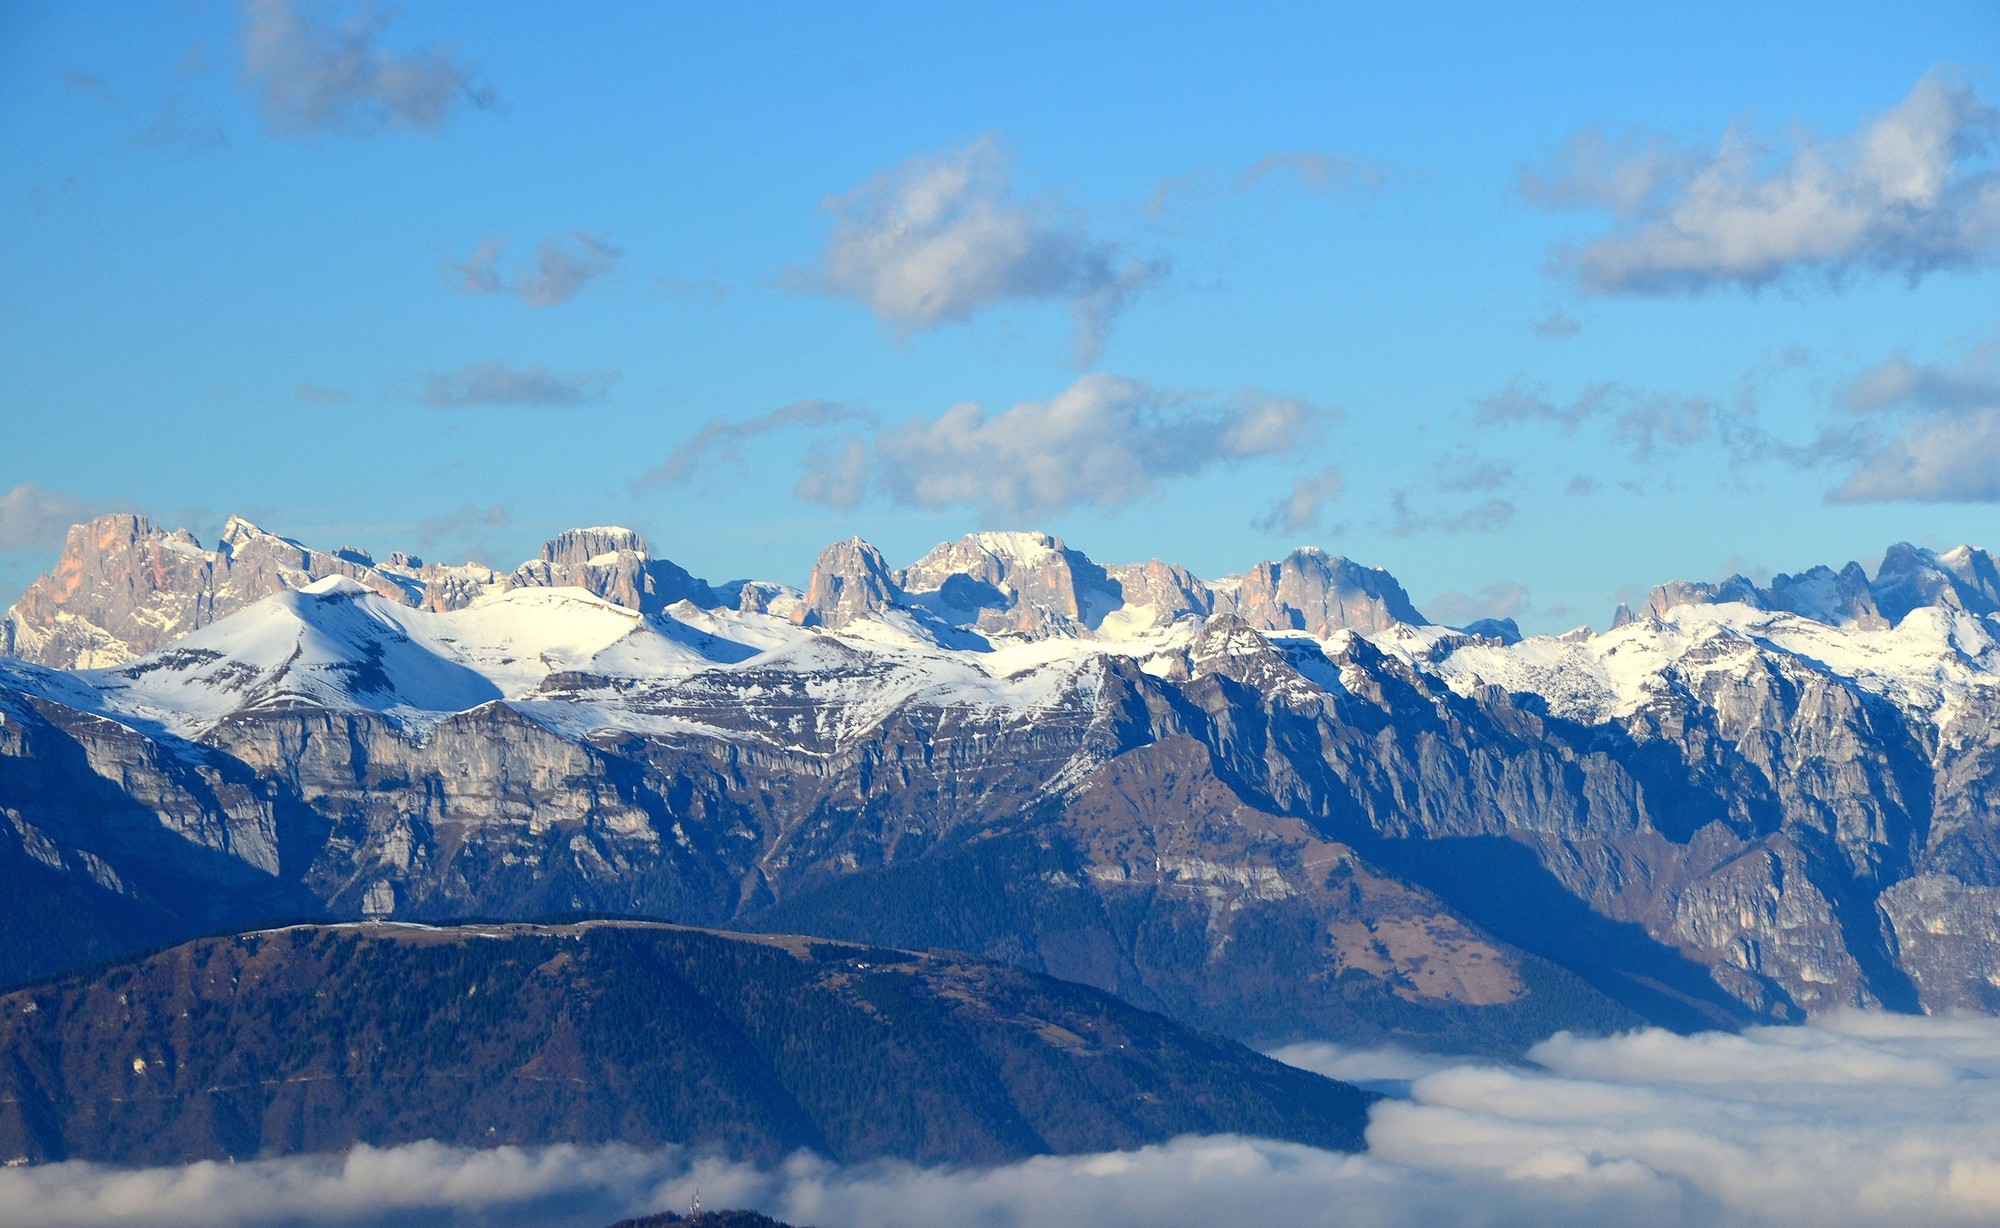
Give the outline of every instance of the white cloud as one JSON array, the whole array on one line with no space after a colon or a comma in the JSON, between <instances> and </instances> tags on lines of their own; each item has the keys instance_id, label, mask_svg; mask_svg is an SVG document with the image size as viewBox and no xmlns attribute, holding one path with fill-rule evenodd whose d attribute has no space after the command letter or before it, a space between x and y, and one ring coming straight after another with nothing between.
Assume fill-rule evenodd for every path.
<instances>
[{"instance_id":1,"label":"white cloud","mask_svg":"<svg viewBox=\"0 0 2000 1228\"><path fill-rule=\"evenodd\" d=\"M1900 351L1883 362L1867 368L1854 376L1840 392L1842 407L1861 413L1900 408L1953 410L2000 405L2000 340L1990 340L1972 347L1956 364L1922 364Z\"/></svg>"},{"instance_id":2,"label":"white cloud","mask_svg":"<svg viewBox=\"0 0 2000 1228\"><path fill-rule=\"evenodd\" d=\"M392 53L377 46L388 20L381 12L362 12L339 24L307 15L297 0L244 0L243 72L257 90L266 125L274 133L291 136L331 131L366 134L389 128L435 130L462 100L481 107L491 99L476 83L472 71L444 49L434 47L412 53Z\"/></svg>"},{"instance_id":3,"label":"white cloud","mask_svg":"<svg viewBox=\"0 0 2000 1228\"><path fill-rule=\"evenodd\" d=\"M1307 532L1321 526L1326 507L1340 498L1346 488L1343 477L1337 465L1328 465L1317 473L1294 477L1290 494L1278 502L1256 522L1256 528L1287 533Z\"/></svg>"},{"instance_id":4,"label":"white cloud","mask_svg":"<svg viewBox=\"0 0 2000 1228\"><path fill-rule=\"evenodd\" d=\"M430 374L425 381L424 402L433 408L514 407L569 408L604 401L616 379L613 373L597 372L568 375L555 374L542 367L514 368L498 362L479 362L445 373Z\"/></svg>"},{"instance_id":5,"label":"white cloud","mask_svg":"<svg viewBox=\"0 0 2000 1228\"><path fill-rule=\"evenodd\" d=\"M966 505L996 517L1030 517L1059 514L1081 506L1117 507L1157 493L1162 480L1192 475L1212 466L1291 452L1328 414L1298 400L1245 391L1222 403L1197 404L1172 398L1139 382L1102 374L1086 374L1050 400L1022 402L996 414L975 403L958 404L936 417L913 416L814 451L800 496L836 506L852 506L870 487L896 503L929 509Z\"/></svg>"},{"instance_id":6,"label":"white cloud","mask_svg":"<svg viewBox=\"0 0 2000 1228\"><path fill-rule=\"evenodd\" d=\"M496 236L483 239L465 261L447 260L453 288L466 293L511 295L532 307L548 307L568 302L588 283L614 271L624 253L603 239L578 232L544 241L537 248L533 266L507 277L498 266L506 240Z\"/></svg>"},{"instance_id":7,"label":"white cloud","mask_svg":"<svg viewBox=\"0 0 2000 1228\"><path fill-rule=\"evenodd\" d=\"M1406 1097L1377 1105L1365 1156L1227 1136L1187 1138L1130 1152L1036 1159L994 1168L924 1169L893 1163L843 1168L803 1156L767 1169L669 1149L647 1154L624 1147L473 1151L423 1144L330 1157L130 1171L76 1163L0 1170L0 1221L69 1226L410 1223L427 1216L435 1222L596 1227L620 1215L687 1206L697 1185L705 1206L751 1205L789 1222L829 1228L1004 1228L1085 1223L1104 1228L1209 1228L1217 1224L1280 1224L1302 1228L1425 1228L1444 1223L1506 1228L1875 1228L1990 1224L2000 1218L2000 1021L1848 1013L1806 1026L1680 1037L1654 1030L1597 1040L1558 1035L1517 1066L1302 1045L1281 1052L1287 1060L1350 1078L1407 1081Z\"/></svg>"},{"instance_id":8,"label":"white cloud","mask_svg":"<svg viewBox=\"0 0 2000 1228\"><path fill-rule=\"evenodd\" d=\"M1856 462L1847 479L1827 496L1831 503L1854 503L1905 500L1923 502L2000 502L2000 339L1989 339L1971 347L1956 362L1925 364L1900 351L1855 375L1838 393L1839 406L1864 418L1847 420L1854 424L1826 433L1843 445L1833 457Z\"/></svg>"},{"instance_id":9,"label":"white cloud","mask_svg":"<svg viewBox=\"0 0 2000 1228\"><path fill-rule=\"evenodd\" d=\"M62 492L48 491L35 482L22 482L0 496L0 553L47 550L61 546L70 527L111 509L107 505Z\"/></svg>"},{"instance_id":10,"label":"white cloud","mask_svg":"<svg viewBox=\"0 0 2000 1228\"><path fill-rule=\"evenodd\" d=\"M1558 262L1595 293L1671 294L1731 285L1753 288L1803 275L1838 280L1865 269L1896 273L1914 281L1938 270L1986 267L2000 260L2000 173L1989 156L2000 130L2000 116L1963 85L1935 72L1920 79L1904 99L1853 133L1829 141L1802 137L1778 155L1738 128L1728 131L1713 152L1699 154L1654 137L1611 143L1593 129L1577 134L1548 171L1523 174L1522 194L1550 208L1606 208L1616 219L1612 231L1559 254Z\"/></svg>"},{"instance_id":11,"label":"white cloud","mask_svg":"<svg viewBox=\"0 0 2000 1228\"><path fill-rule=\"evenodd\" d=\"M915 157L851 193L829 198L824 205L835 221L820 266L807 278L825 290L862 299L876 316L906 333L968 319L982 311L1012 300L1059 300L1071 306L1077 321L1077 360L1081 366L1095 359L1112 322L1133 296L1160 277L1162 265L1129 257L1114 244L1093 237L1049 206L1014 199L1007 158L990 136L943 154Z\"/></svg>"},{"instance_id":12,"label":"white cloud","mask_svg":"<svg viewBox=\"0 0 2000 1228\"><path fill-rule=\"evenodd\" d=\"M1832 503L1854 503L1906 500L1924 502L2000 502L2000 407L1928 416L1917 421L1884 447L1862 460L1841 486L1828 495Z\"/></svg>"}]
</instances>

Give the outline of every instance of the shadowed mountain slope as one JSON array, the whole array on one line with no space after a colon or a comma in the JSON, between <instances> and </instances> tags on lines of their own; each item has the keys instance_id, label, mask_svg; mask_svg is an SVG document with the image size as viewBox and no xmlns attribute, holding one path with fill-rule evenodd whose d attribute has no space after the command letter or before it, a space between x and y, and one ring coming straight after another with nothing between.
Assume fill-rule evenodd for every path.
<instances>
[{"instance_id":1,"label":"shadowed mountain slope","mask_svg":"<svg viewBox=\"0 0 2000 1228\"><path fill-rule=\"evenodd\" d=\"M1234 1132L1347 1149L1359 1147L1370 1095L1131 1007L1101 992L983 961L789 937L753 937L643 923L591 922L550 926L300 926L196 941L122 964L0 996L0 1158L157 1164L315 1152L434 1139L467 1146L609 1142L714 1146L736 1156L770 1161L803 1147L847 1163L877 1157L964 1164L1139 1146L1191 1132Z\"/></svg>"}]
</instances>

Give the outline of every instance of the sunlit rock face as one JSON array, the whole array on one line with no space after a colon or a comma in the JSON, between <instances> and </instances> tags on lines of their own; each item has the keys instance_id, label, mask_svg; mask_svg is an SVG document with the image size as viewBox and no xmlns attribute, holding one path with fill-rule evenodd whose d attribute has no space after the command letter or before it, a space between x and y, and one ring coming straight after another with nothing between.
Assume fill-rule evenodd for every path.
<instances>
[{"instance_id":1,"label":"sunlit rock face","mask_svg":"<svg viewBox=\"0 0 2000 1228\"><path fill-rule=\"evenodd\" d=\"M1363 567L1343 558L1307 547L1275 563L1261 563L1247 572L1218 598L1218 607L1233 613L1255 627L1267 630L1297 630L1320 638L1343 629L1373 634L1398 624L1420 625L1425 622L1394 577L1380 568Z\"/></svg>"}]
</instances>

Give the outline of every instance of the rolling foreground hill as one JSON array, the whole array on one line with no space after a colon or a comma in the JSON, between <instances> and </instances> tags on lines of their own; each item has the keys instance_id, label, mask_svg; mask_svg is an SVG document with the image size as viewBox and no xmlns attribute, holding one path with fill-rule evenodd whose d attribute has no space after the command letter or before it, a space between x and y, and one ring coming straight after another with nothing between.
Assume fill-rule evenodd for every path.
<instances>
[{"instance_id":1,"label":"rolling foreground hill","mask_svg":"<svg viewBox=\"0 0 2000 1228\"><path fill-rule=\"evenodd\" d=\"M0 996L0 1157L12 1163L84 1158L143 1165L294 1154L433 1139L469 1146L619 1141L641 1147L680 1142L767 1161L803 1148L846 1162L881 1157L964 1164L1133 1147L1192 1132L1236 1132L1342 1149L1358 1149L1371 1096L1083 988L983 961L793 938L734 935L639 923L592 922L549 926L301 926L195 941L128 963Z\"/></svg>"},{"instance_id":2,"label":"rolling foreground hill","mask_svg":"<svg viewBox=\"0 0 2000 1228\"><path fill-rule=\"evenodd\" d=\"M22 938L0 950L0 980L30 977L155 942L279 916L432 920L592 911L974 953L1110 990L1141 1006L1256 1042L1328 1037L1506 1050L1563 1027L1728 1026L1848 1007L2000 1010L2000 574L1985 551L1892 548L1873 576L1854 564L1771 581L1664 585L1607 631L1523 638L1505 622L1450 629L1427 622L1389 573L1310 549L1213 581L1164 562L1105 566L1043 534L974 534L898 569L858 539L829 545L806 586L696 580L625 529L572 530L513 573L310 548L233 520L216 548L119 515L74 529L63 561L8 613L0 681L0 922Z\"/></svg>"}]
</instances>

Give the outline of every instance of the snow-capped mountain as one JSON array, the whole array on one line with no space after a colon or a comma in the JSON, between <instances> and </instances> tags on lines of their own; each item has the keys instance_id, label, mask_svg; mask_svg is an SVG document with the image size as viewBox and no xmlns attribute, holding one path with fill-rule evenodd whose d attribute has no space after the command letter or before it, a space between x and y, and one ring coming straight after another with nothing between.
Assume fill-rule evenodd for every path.
<instances>
[{"instance_id":1,"label":"snow-capped mountain","mask_svg":"<svg viewBox=\"0 0 2000 1228\"><path fill-rule=\"evenodd\" d=\"M899 568L858 538L828 546L805 586L696 580L620 528L571 530L513 573L311 549L234 521L215 551L127 516L77 527L62 562L7 617L15 658L0 665L0 868L18 887L0 917L50 930L41 949L13 956L17 973L271 912L426 918L591 909L979 951L1103 986L1171 1013L1255 1039L1329 1031L1483 1044L1556 1026L1787 1018L1844 1005L2000 1010L2000 583L1985 551L1892 548L1873 578L1856 566L1718 585L1665 584L1608 632L1534 637L1429 624L1388 573L1309 549L1213 582L1170 564L1102 565L1046 534L975 533Z\"/></svg>"}]
</instances>

